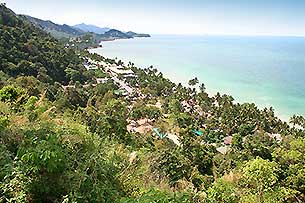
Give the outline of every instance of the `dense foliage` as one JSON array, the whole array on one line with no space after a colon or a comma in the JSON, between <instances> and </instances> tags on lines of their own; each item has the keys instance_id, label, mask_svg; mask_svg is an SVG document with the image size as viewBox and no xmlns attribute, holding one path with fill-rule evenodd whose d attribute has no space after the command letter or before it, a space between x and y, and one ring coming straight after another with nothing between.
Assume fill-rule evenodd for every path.
<instances>
[{"instance_id":1,"label":"dense foliage","mask_svg":"<svg viewBox=\"0 0 305 203\"><path fill-rule=\"evenodd\" d=\"M25 76L34 76L43 82L52 83L54 82L67 83L71 80L83 82L87 79L83 76L84 69L78 56L70 49L66 49L61 45L52 37L50 35L35 27L30 23L17 16L3 5L0 5L0 12L1 19L0 24L0 62L1 70L8 75L14 77L22 75Z\"/></svg>"}]
</instances>

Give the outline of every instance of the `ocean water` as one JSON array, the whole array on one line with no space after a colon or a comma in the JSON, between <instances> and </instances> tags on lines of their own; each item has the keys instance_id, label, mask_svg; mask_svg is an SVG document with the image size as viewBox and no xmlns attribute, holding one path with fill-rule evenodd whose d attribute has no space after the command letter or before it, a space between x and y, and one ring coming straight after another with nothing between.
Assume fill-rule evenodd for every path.
<instances>
[{"instance_id":1,"label":"ocean water","mask_svg":"<svg viewBox=\"0 0 305 203\"><path fill-rule=\"evenodd\" d=\"M229 36L153 36L150 38L141 38L126 40L120 40L102 43L103 47L92 50L94 52L110 58L116 58L121 59L126 62L132 61L139 67L147 67L152 65L163 73L168 78L177 83L180 82L186 85L189 79L196 77L206 86L208 93L212 95L218 92L232 95L237 102L253 102L261 108L272 106L279 117L286 120L294 114L305 116L305 38L299 37L251 37Z\"/></svg>"}]
</instances>

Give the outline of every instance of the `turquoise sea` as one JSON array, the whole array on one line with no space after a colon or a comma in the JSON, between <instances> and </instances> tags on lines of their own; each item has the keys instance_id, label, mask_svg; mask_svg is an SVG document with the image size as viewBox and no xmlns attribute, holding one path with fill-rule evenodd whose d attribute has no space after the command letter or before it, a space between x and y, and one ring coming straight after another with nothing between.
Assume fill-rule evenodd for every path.
<instances>
[{"instance_id":1,"label":"turquoise sea","mask_svg":"<svg viewBox=\"0 0 305 203\"><path fill-rule=\"evenodd\" d=\"M286 120L294 114L305 116L305 37L252 37L230 36L160 36L162 35L149 38L140 38L128 40L120 40L102 43L103 48L94 49L94 52L98 53L110 58L116 58L121 59L126 62L130 61L135 63L138 67L147 67L152 65L163 73L167 77L176 83L180 82L186 85L188 80L196 77L206 85L207 91L211 94L218 92L232 95L237 102L255 102L260 108L272 106L279 117Z\"/></svg>"}]
</instances>

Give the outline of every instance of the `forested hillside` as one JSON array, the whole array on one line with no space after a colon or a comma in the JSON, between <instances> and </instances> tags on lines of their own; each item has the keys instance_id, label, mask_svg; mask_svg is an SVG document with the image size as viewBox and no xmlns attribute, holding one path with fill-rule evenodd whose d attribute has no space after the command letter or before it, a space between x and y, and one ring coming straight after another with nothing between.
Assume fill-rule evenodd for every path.
<instances>
[{"instance_id":1,"label":"forested hillside","mask_svg":"<svg viewBox=\"0 0 305 203\"><path fill-rule=\"evenodd\" d=\"M1 5L0 8L0 62L2 70L5 74L14 77L23 75L24 76L32 76L37 77L42 81L49 83L58 82L66 84L71 79L69 73L72 72L79 82L83 82L87 79L83 75L84 68L79 58L72 50L66 49L61 45L52 37L43 31L31 25L30 23L15 15L12 11Z\"/></svg>"},{"instance_id":2,"label":"forested hillside","mask_svg":"<svg viewBox=\"0 0 305 203\"><path fill-rule=\"evenodd\" d=\"M33 17L25 15L20 15L20 16L33 23L34 25L39 27L52 35L57 38L62 38L67 37L65 38L75 37L79 36L85 33L85 32L79 29L71 27L71 26L65 24L63 25L59 25L52 22L48 20L47 21L43 20Z\"/></svg>"},{"instance_id":3,"label":"forested hillside","mask_svg":"<svg viewBox=\"0 0 305 203\"><path fill-rule=\"evenodd\" d=\"M0 202L60 202L64 203L85 202L111 202L204 203L270 203L277 202L284 203L305 202L305 119L301 116L294 116L289 124L276 117L273 109L259 109L253 104L238 104L231 96L217 94L211 97L206 93L204 84L200 84L197 78L190 80L188 87L173 83L152 67L140 69L132 63L125 64L119 60L109 59L83 51L76 53L71 49L65 48L54 38L17 16L4 5L0 5L0 79ZM122 68L118 71L129 75L112 74L116 67ZM123 86L132 93L121 94Z\"/></svg>"}]
</instances>

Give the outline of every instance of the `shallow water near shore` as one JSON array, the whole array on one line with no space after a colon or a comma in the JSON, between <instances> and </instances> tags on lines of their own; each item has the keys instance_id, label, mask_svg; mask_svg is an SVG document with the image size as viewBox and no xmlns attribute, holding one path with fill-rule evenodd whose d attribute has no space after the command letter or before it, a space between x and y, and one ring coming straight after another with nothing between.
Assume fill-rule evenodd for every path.
<instances>
[{"instance_id":1,"label":"shallow water near shore","mask_svg":"<svg viewBox=\"0 0 305 203\"><path fill-rule=\"evenodd\" d=\"M206 85L207 91L211 94L218 92L232 95L237 102L253 102L261 108L271 106L275 109L276 115L285 120L294 114L305 116L305 38L299 37L250 37L228 36L160 36L162 35L149 38L140 38L128 40L120 40L108 42L102 42L103 48L99 48L90 50L94 52L110 58L116 58L121 59L125 62L133 62L139 67L143 68L152 65L163 73L168 78L177 83L180 82L186 85L189 79L196 77Z\"/></svg>"}]
</instances>

